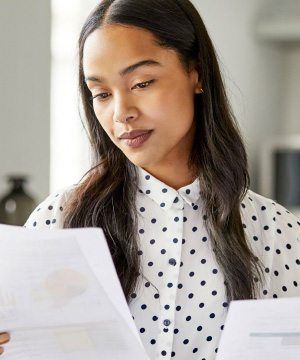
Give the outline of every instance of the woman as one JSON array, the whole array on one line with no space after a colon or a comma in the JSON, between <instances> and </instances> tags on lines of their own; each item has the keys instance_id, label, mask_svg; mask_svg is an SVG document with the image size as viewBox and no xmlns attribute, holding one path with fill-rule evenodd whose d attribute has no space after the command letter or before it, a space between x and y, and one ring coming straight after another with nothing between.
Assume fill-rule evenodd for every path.
<instances>
[{"instance_id":1,"label":"woman","mask_svg":"<svg viewBox=\"0 0 300 360\"><path fill-rule=\"evenodd\" d=\"M104 229L114 262L127 300L142 341L151 359L214 359L225 320L228 303L233 299L244 299L299 296L297 280L300 274L299 236L300 226L295 217L279 205L248 190L249 183L245 150L227 99L213 46L198 12L188 0L103 0L93 11L84 24L79 41L79 84L93 155L94 165L81 183L51 196L42 203L26 222L27 228L51 229L96 226Z\"/></svg>"}]
</instances>

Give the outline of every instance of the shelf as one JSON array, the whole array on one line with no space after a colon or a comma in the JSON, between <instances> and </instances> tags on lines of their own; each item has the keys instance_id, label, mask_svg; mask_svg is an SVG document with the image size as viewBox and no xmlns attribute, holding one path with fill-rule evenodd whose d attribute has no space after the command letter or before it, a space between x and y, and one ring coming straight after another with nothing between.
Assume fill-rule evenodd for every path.
<instances>
[{"instance_id":1,"label":"shelf","mask_svg":"<svg viewBox=\"0 0 300 360\"><path fill-rule=\"evenodd\" d=\"M294 19L289 20L285 19L285 20L269 20L260 21L257 26L257 33L260 39L268 41L289 42L300 42L300 19Z\"/></svg>"}]
</instances>

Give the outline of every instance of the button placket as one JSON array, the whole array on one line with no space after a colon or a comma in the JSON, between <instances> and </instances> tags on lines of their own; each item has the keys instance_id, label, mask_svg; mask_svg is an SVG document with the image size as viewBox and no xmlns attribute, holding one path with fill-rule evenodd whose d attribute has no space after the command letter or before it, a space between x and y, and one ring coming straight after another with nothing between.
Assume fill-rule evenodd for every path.
<instances>
[{"instance_id":1,"label":"button placket","mask_svg":"<svg viewBox=\"0 0 300 360\"><path fill-rule=\"evenodd\" d=\"M157 341L157 355L156 359L170 359L171 357L175 324L175 316L176 310L175 306L178 287L180 269L181 251L182 244L181 240L183 232L183 200L181 196L177 195L169 211L168 222L168 229L170 229L168 251L168 255L165 273L165 277L166 281L164 290L161 296L161 316L160 329ZM178 239L178 241L173 241L174 239Z\"/></svg>"}]
</instances>

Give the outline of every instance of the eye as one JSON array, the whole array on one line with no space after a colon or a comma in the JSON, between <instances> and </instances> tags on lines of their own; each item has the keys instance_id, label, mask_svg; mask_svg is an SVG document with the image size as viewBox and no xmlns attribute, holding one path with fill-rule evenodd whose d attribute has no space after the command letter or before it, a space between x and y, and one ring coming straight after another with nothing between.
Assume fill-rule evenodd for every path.
<instances>
[{"instance_id":1,"label":"eye","mask_svg":"<svg viewBox=\"0 0 300 360\"><path fill-rule=\"evenodd\" d=\"M98 94L92 97L92 100L99 99L97 100L103 101L107 99L111 94L109 93L102 93Z\"/></svg>"},{"instance_id":2,"label":"eye","mask_svg":"<svg viewBox=\"0 0 300 360\"><path fill-rule=\"evenodd\" d=\"M133 86L133 90L134 88L138 88L142 89L147 87L151 84L154 83L154 80L149 80L151 81L148 81L136 84L137 85Z\"/></svg>"}]
</instances>

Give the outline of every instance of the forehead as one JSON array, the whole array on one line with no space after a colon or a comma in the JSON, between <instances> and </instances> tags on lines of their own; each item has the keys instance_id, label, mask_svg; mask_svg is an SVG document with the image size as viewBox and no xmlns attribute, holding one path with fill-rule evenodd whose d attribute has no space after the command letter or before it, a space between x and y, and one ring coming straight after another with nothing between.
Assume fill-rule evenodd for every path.
<instances>
[{"instance_id":1,"label":"forehead","mask_svg":"<svg viewBox=\"0 0 300 360\"><path fill-rule=\"evenodd\" d=\"M174 56L175 51L163 48L156 43L156 39L151 32L137 27L118 25L107 25L96 30L88 36L84 46L83 57L83 63L84 73L93 71L101 66L104 70L115 67L119 69L137 60L138 61L144 58L151 58L163 63L169 60L170 56Z\"/></svg>"}]
</instances>

